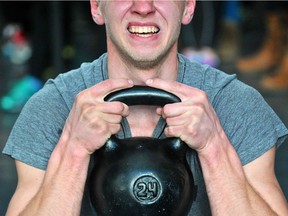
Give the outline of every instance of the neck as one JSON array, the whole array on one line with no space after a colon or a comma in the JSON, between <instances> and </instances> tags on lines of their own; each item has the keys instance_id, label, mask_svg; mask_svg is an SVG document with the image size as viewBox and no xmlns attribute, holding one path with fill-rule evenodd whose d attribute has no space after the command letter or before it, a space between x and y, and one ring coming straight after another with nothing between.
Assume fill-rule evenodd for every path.
<instances>
[{"instance_id":1,"label":"neck","mask_svg":"<svg viewBox=\"0 0 288 216\"><path fill-rule=\"evenodd\" d=\"M153 132L156 127L157 123L158 122L160 117L156 113L156 106L146 106L139 105L135 106L131 106L129 109L130 114L127 118L132 135L132 137L137 136L145 136L152 137Z\"/></svg>"},{"instance_id":2,"label":"neck","mask_svg":"<svg viewBox=\"0 0 288 216\"><path fill-rule=\"evenodd\" d=\"M133 80L134 84L139 85L143 85L148 79L153 78L159 78L167 80L176 80L178 71L178 61L177 50L171 52L157 64L152 67L141 67L133 65L133 63L124 60L118 55L112 54L115 52L108 52L108 78L120 78L129 79Z\"/></svg>"}]
</instances>

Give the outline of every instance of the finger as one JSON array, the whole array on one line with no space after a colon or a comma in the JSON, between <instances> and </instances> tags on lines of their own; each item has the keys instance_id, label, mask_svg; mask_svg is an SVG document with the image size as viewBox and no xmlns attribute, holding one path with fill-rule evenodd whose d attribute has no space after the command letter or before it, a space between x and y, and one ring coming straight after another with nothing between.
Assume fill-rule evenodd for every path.
<instances>
[{"instance_id":1,"label":"finger","mask_svg":"<svg viewBox=\"0 0 288 216\"><path fill-rule=\"evenodd\" d=\"M105 80L89 88L91 95L96 97L100 95L104 96L103 97L103 98L108 94L115 91L122 89L129 88L133 86L133 81L128 79L107 79L109 80Z\"/></svg>"},{"instance_id":2,"label":"finger","mask_svg":"<svg viewBox=\"0 0 288 216\"><path fill-rule=\"evenodd\" d=\"M189 102L181 102L183 103L168 104L163 107L161 111L162 111L162 115L168 118L180 116L182 116L182 115L186 117L193 116L201 116L205 115L205 112L207 115L207 109L205 105L201 104L196 104Z\"/></svg>"},{"instance_id":3,"label":"finger","mask_svg":"<svg viewBox=\"0 0 288 216\"><path fill-rule=\"evenodd\" d=\"M118 123L119 125L120 121L121 123L122 117L121 115L109 114L103 114L102 119L103 117L103 120L111 124L116 124Z\"/></svg>"},{"instance_id":4,"label":"finger","mask_svg":"<svg viewBox=\"0 0 288 216\"><path fill-rule=\"evenodd\" d=\"M110 134L111 132L110 137L112 134L116 134L121 130L121 126L118 122L117 124L110 124L109 126L110 130Z\"/></svg>"},{"instance_id":5,"label":"finger","mask_svg":"<svg viewBox=\"0 0 288 216\"><path fill-rule=\"evenodd\" d=\"M94 134L92 135L99 138L101 137L105 139L108 138L113 134L117 133L121 128L121 126L119 122L116 122L120 119L108 120L112 122L107 122L101 115L101 118L95 118L88 123L84 129L84 131L89 131L90 128L90 132L87 132ZM85 132L81 133L84 134L85 134ZM115 122L115 123L113 122L114 120Z\"/></svg>"},{"instance_id":6,"label":"finger","mask_svg":"<svg viewBox=\"0 0 288 216\"><path fill-rule=\"evenodd\" d=\"M165 135L168 137L178 137L180 138L182 134L183 130L183 127L181 126L167 126L164 131Z\"/></svg>"},{"instance_id":7,"label":"finger","mask_svg":"<svg viewBox=\"0 0 288 216\"><path fill-rule=\"evenodd\" d=\"M111 114L120 115L124 117L128 116L129 114L129 107L125 104L124 103L115 101L116 102L104 102L97 105L97 109L102 112L107 114Z\"/></svg>"},{"instance_id":8,"label":"finger","mask_svg":"<svg viewBox=\"0 0 288 216\"><path fill-rule=\"evenodd\" d=\"M151 87L158 88L174 94L179 97L183 102L183 96L184 96L189 92L198 91L197 89L183 84L176 81L168 80L164 80L157 78L153 78L155 79L148 79L145 84Z\"/></svg>"},{"instance_id":9,"label":"finger","mask_svg":"<svg viewBox=\"0 0 288 216\"><path fill-rule=\"evenodd\" d=\"M187 112L187 108L183 102L182 103L166 104L162 109L162 116L165 118L169 117L173 117L181 115L186 112Z\"/></svg>"},{"instance_id":10,"label":"finger","mask_svg":"<svg viewBox=\"0 0 288 216\"><path fill-rule=\"evenodd\" d=\"M182 116L184 117L187 116L188 118L188 115L185 115L186 111L185 109L180 106L178 109L177 106L170 106L166 105L162 108L163 107L160 107L156 109L156 113L161 116L165 119L167 123L172 119L178 118ZM174 109L175 108L177 109Z\"/></svg>"},{"instance_id":11,"label":"finger","mask_svg":"<svg viewBox=\"0 0 288 216\"><path fill-rule=\"evenodd\" d=\"M156 110L156 114L163 117L165 116L162 116L163 110L162 112L163 108L161 107L157 107Z\"/></svg>"},{"instance_id":12,"label":"finger","mask_svg":"<svg viewBox=\"0 0 288 216\"><path fill-rule=\"evenodd\" d=\"M172 126L188 125L191 121L192 123L192 120L188 118L190 117L186 115L182 115L180 116L179 116L171 118L167 118L165 119L167 124L169 127Z\"/></svg>"}]
</instances>

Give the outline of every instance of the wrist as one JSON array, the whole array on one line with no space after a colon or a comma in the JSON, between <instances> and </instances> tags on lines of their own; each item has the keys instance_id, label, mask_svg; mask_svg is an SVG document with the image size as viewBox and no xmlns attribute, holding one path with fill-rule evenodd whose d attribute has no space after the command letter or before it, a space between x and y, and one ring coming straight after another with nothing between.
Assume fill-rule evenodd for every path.
<instances>
[{"instance_id":1,"label":"wrist","mask_svg":"<svg viewBox=\"0 0 288 216\"><path fill-rule=\"evenodd\" d=\"M91 154L93 154L93 151L91 151L87 148L86 147L85 143L81 142L81 140L76 138L70 133L64 132L63 130L63 134L62 134L56 147L59 146L59 150L61 153L62 154L70 154L70 156L76 159L80 159L90 158Z\"/></svg>"},{"instance_id":2,"label":"wrist","mask_svg":"<svg viewBox=\"0 0 288 216\"><path fill-rule=\"evenodd\" d=\"M69 172L75 173L74 172L79 174L86 170L88 170L88 166L90 161L91 155L86 149L82 147L81 143L75 141L64 135L61 135L60 139L52 153L50 160L48 165L54 167L58 167L58 169L69 170Z\"/></svg>"},{"instance_id":3,"label":"wrist","mask_svg":"<svg viewBox=\"0 0 288 216\"><path fill-rule=\"evenodd\" d=\"M227 158L227 154L229 150L229 147L232 147L224 131L217 133L217 136L214 136L213 139L209 140L204 147L201 148L196 150L198 154L198 156L201 162L206 164L211 168L215 166L217 167L220 162L224 159L224 161L226 156Z\"/></svg>"}]
</instances>

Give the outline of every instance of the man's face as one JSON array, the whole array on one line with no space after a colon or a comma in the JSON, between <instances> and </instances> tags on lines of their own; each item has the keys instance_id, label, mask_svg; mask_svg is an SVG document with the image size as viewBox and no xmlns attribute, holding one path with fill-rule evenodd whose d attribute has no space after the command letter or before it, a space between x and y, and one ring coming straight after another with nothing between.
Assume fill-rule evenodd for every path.
<instances>
[{"instance_id":1,"label":"man's face","mask_svg":"<svg viewBox=\"0 0 288 216\"><path fill-rule=\"evenodd\" d=\"M177 42L180 32L180 28L186 6L186 1L182 0L153 0L101 0L100 8L103 16L106 27L108 43L108 51L113 52L129 63L131 63L136 66L145 68L154 66L167 56L168 52L172 49L177 50Z\"/></svg>"}]
</instances>

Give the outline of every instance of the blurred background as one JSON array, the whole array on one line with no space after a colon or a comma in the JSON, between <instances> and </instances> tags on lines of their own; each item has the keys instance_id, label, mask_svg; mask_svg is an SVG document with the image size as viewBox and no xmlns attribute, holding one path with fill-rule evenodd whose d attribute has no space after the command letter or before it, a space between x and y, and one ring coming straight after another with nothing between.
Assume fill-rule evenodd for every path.
<instances>
[{"instance_id":1,"label":"blurred background","mask_svg":"<svg viewBox=\"0 0 288 216\"><path fill-rule=\"evenodd\" d=\"M53 78L59 74L80 66L81 62L92 61L106 51L105 39L105 30L103 26L97 26L92 20L89 1L0 1L0 148L1 152L14 123L27 100L40 89L47 79ZM288 3L283 1L208 1L197 1L196 11L192 23L183 27L179 41L179 51L190 59L213 66L231 74L237 74L239 79L259 90L267 101L288 127L288 55L287 49ZM8 203L16 187L17 179L14 160L0 153L0 215L5 215ZM275 171L278 179L287 199L288 197L288 139L277 151Z\"/></svg>"}]
</instances>

